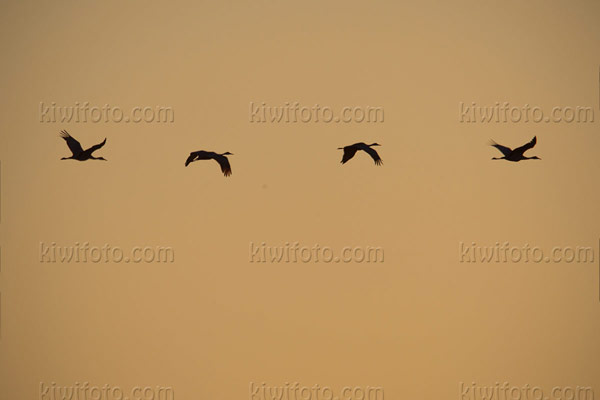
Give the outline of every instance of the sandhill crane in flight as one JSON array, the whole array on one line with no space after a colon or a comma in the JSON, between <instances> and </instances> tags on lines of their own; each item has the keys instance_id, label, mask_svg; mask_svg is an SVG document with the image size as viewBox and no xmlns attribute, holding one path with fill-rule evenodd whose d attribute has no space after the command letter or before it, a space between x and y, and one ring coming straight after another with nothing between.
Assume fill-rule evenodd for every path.
<instances>
[{"instance_id":1,"label":"sandhill crane in flight","mask_svg":"<svg viewBox=\"0 0 600 400\"><path fill-rule=\"evenodd\" d=\"M106 159L102 157L94 157L92 153L104 146L106 142L106 137L104 141L89 148L84 150L79 142L70 135L66 130L61 130L60 135L66 142L68 146L72 153L72 157L62 157L61 160L74 159L74 160L83 161L91 159L94 160L102 160L106 161Z\"/></svg>"},{"instance_id":2,"label":"sandhill crane in flight","mask_svg":"<svg viewBox=\"0 0 600 400\"><path fill-rule=\"evenodd\" d=\"M526 144L513 150L507 147L498 144L492 140L490 145L498 149L505 156L497 158L493 156L492 160L499 160L503 159L514 162L517 162L521 160L527 160L534 159L539 160L540 158L536 156L530 157L524 156L524 152L532 148L536 145L537 140L535 136L532 140Z\"/></svg>"},{"instance_id":3,"label":"sandhill crane in flight","mask_svg":"<svg viewBox=\"0 0 600 400\"><path fill-rule=\"evenodd\" d=\"M185 164L186 167L192 162L200 160L206 160L213 159L218 162L225 177L232 175L231 167L227 157L227 155L233 155L233 153L227 152L221 154L200 150L201 151L191 152L186 161Z\"/></svg>"},{"instance_id":4,"label":"sandhill crane in flight","mask_svg":"<svg viewBox=\"0 0 600 400\"><path fill-rule=\"evenodd\" d=\"M341 163L344 164L352 158L353 158L355 154L358 150L362 150L369 154L373 159L376 165L381 165L382 161L380 157L376 151L371 147L376 146L382 146L377 143L373 143L369 145L361 142L351 145L347 146L337 149L341 149L344 151L343 156Z\"/></svg>"}]
</instances>

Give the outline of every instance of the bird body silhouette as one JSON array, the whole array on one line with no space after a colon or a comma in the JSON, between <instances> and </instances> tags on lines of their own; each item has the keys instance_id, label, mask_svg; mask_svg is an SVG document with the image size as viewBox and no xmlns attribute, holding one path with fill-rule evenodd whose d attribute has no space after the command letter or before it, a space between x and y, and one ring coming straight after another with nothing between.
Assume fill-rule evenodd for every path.
<instances>
[{"instance_id":1,"label":"bird body silhouette","mask_svg":"<svg viewBox=\"0 0 600 400\"><path fill-rule=\"evenodd\" d=\"M357 151L362 150L369 154L373 159L376 165L381 165L382 161L380 157L376 151L371 147L376 146L382 146L378 143L366 144L362 142L351 145L339 148L337 149L342 149L344 151L343 156L341 163L344 164L348 161L353 158Z\"/></svg>"},{"instance_id":2,"label":"bird body silhouette","mask_svg":"<svg viewBox=\"0 0 600 400\"><path fill-rule=\"evenodd\" d=\"M92 153L104 146L106 142L106 137L104 141L89 148L84 150L79 142L70 135L65 129L60 132L61 137L65 140L68 146L72 153L72 157L64 157L60 160L75 159L73 160L83 161L91 159L94 160L102 160L106 161L106 159L102 157L94 157Z\"/></svg>"},{"instance_id":3,"label":"bird body silhouette","mask_svg":"<svg viewBox=\"0 0 600 400\"><path fill-rule=\"evenodd\" d=\"M231 167L227 157L227 155L234 155L228 151L222 154L206 151L201 150L199 151L191 152L186 160L185 165L186 167L192 162L200 160L206 160L213 159L218 162L225 177L231 176L232 172Z\"/></svg>"},{"instance_id":4,"label":"bird body silhouette","mask_svg":"<svg viewBox=\"0 0 600 400\"><path fill-rule=\"evenodd\" d=\"M509 161L516 162L523 160L527 160L534 159L539 160L540 158L536 156L530 157L524 156L524 152L534 147L537 143L537 139L535 136L532 140L526 144L513 150L509 148L496 143L492 140L490 145L498 149L504 156L502 157L493 157L492 160L499 160L504 159Z\"/></svg>"}]
</instances>

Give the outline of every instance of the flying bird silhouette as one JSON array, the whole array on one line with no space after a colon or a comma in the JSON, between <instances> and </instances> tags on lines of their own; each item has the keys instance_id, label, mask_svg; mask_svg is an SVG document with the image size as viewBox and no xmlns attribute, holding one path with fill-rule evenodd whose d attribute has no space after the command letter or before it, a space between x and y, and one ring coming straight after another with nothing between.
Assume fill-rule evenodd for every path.
<instances>
[{"instance_id":1,"label":"flying bird silhouette","mask_svg":"<svg viewBox=\"0 0 600 400\"><path fill-rule=\"evenodd\" d=\"M376 165L381 165L382 161L380 157L376 151L371 147L376 146L382 146L377 143L373 143L369 145L361 142L351 145L339 148L337 149L342 149L344 151L343 156L341 163L344 164L351 159L352 159L358 150L362 150L369 154L373 159Z\"/></svg>"},{"instance_id":2,"label":"flying bird silhouette","mask_svg":"<svg viewBox=\"0 0 600 400\"><path fill-rule=\"evenodd\" d=\"M227 155L233 155L233 153L227 152L221 154L200 150L201 151L191 152L186 161L185 164L186 167L192 162L200 160L206 160L213 159L218 162L225 177L232 175L231 167L227 157Z\"/></svg>"},{"instance_id":3,"label":"flying bird silhouette","mask_svg":"<svg viewBox=\"0 0 600 400\"><path fill-rule=\"evenodd\" d=\"M68 146L72 153L72 157L62 157L61 160L74 159L74 160L83 161L91 159L94 160L102 160L106 161L106 159L102 157L94 157L92 153L104 146L106 142L106 137L104 141L89 148L84 150L79 142L70 135L66 130L61 130L60 135L66 142Z\"/></svg>"},{"instance_id":4,"label":"flying bird silhouette","mask_svg":"<svg viewBox=\"0 0 600 400\"><path fill-rule=\"evenodd\" d=\"M498 158L493 156L492 160L499 160L503 159L514 162L517 162L521 160L527 160L534 159L539 160L540 158L536 156L530 157L524 156L524 152L532 148L536 145L537 141L535 135L532 140L526 144L513 150L509 148L496 143L492 140L490 145L498 149L504 156Z\"/></svg>"}]
</instances>

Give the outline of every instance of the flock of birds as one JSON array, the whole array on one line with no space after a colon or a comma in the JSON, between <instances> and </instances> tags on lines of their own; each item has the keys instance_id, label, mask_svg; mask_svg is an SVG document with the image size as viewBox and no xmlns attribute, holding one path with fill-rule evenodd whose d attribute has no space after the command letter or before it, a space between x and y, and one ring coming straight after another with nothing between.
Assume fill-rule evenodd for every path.
<instances>
[{"instance_id":1,"label":"flock of birds","mask_svg":"<svg viewBox=\"0 0 600 400\"><path fill-rule=\"evenodd\" d=\"M102 157L94 157L93 153L103 147L106 143L106 138L100 143L90 147L84 150L79 142L75 139L64 129L59 135L64 139L72 154L71 157L64 157L60 160L74 159L79 161L94 160L107 160ZM492 141L490 145L499 150L504 155L501 157L493 157L492 160L499 160L503 159L508 161L517 162L523 160L540 160L538 156L528 157L524 156L524 153L535 146L538 138L534 137L531 141L522 146L512 149ZM226 177L232 174L231 166L227 157L234 154L227 152L220 154L215 152L201 150L190 153L185 162L186 167L193 162L201 160L215 160L220 166L222 172ZM382 160L377 152L373 147L382 146L377 143L368 144L361 142L338 148L343 151L341 163L344 164L354 157L357 152L361 150L368 154L374 161L375 165L382 165Z\"/></svg>"}]
</instances>

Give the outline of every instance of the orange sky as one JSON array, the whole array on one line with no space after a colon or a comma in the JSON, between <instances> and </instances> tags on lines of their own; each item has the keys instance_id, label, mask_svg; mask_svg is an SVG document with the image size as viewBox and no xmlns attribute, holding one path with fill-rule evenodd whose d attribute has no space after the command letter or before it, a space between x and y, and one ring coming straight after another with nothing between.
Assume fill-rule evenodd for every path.
<instances>
[{"instance_id":1,"label":"orange sky","mask_svg":"<svg viewBox=\"0 0 600 400\"><path fill-rule=\"evenodd\" d=\"M96 3L11 1L0 5L2 55L0 159L2 163L0 398L35 399L41 382L69 385L84 381L130 388L137 385L170 385L179 399L247 399L250 381L281 387L285 382L334 387L383 386L386 398L448 399L458 395L459 383L537 385L548 391L555 386L594 386L599 397L600 313L598 263L460 263L459 243L533 245L549 250L554 246L593 246L598 261L599 199L598 123L460 123L460 103L534 105L548 111L557 106L591 106L600 120L598 78L600 38L600 5L597 1L413 2L409 4L389 1L261 2L102 2ZM249 243L276 245L297 242L310 246L380 246L385 252L384 263L249 263ZM274 105L297 102L304 105L384 107L383 123L250 123L250 102ZM67 246L86 241L95 245L173 247L174 263L40 263L40 242ZM40 123L39 102L68 106L78 102L122 107L168 106L174 109L174 123ZM99 152L108 162L59 161L70 153L58 134L65 128L86 147L108 138ZM535 136L539 143L528 153L543 160L514 163L489 160L501 153L487 145L490 139L515 148ZM339 147L358 141L377 142L384 165L377 168L365 153L342 166ZM203 161L183 167L190 150L231 151L232 177L224 178L215 162Z\"/></svg>"}]
</instances>

